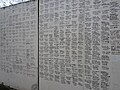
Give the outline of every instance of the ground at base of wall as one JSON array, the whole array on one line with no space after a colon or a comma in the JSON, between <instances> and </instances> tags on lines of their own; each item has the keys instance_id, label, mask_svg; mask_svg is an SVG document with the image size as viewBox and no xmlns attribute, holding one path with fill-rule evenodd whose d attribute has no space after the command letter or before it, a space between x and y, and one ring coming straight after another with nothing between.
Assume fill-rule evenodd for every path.
<instances>
[{"instance_id":1,"label":"ground at base of wall","mask_svg":"<svg viewBox=\"0 0 120 90\"><path fill-rule=\"evenodd\" d=\"M2 83L0 85L0 90L18 90L13 88L12 88L9 86L7 86Z\"/></svg>"}]
</instances>

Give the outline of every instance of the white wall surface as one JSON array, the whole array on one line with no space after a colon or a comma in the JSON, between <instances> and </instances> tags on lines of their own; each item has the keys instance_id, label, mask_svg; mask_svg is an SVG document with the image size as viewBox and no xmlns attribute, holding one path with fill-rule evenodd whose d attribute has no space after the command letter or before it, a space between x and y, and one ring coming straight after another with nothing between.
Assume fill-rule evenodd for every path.
<instances>
[{"instance_id":1,"label":"white wall surface","mask_svg":"<svg viewBox=\"0 0 120 90\"><path fill-rule=\"evenodd\" d=\"M120 43L119 45L120 39L120 0L40 0L40 12L39 10L40 16L40 71L40 90L120 90L120 48Z\"/></svg>"},{"instance_id":2,"label":"white wall surface","mask_svg":"<svg viewBox=\"0 0 120 90\"><path fill-rule=\"evenodd\" d=\"M39 63L40 61L39 67L40 71L39 74L40 80L39 86L39 90L120 90L120 71L119 73L120 65L120 49L119 51L120 46L119 42L120 32L120 0L39 0L39 10L40 17L39 28ZM37 24L37 2L32 1L30 2L24 3L9 7L0 9L0 82L4 82L4 83L20 90L36 90L37 84L37 71L38 65L37 67L38 59L38 42L37 37L38 39Z\"/></svg>"},{"instance_id":3,"label":"white wall surface","mask_svg":"<svg viewBox=\"0 0 120 90\"><path fill-rule=\"evenodd\" d=\"M15 5L0 9L0 83L3 82L4 82L5 85L8 85L19 90L36 90L35 87L37 87L38 69L37 71L38 66L37 61L38 63L38 48L37 46L38 42L37 41L38 37L37 32L38 34L37 25L37 4L35 1L32 1L28 2Z\"/></svg>"}]
</instances>

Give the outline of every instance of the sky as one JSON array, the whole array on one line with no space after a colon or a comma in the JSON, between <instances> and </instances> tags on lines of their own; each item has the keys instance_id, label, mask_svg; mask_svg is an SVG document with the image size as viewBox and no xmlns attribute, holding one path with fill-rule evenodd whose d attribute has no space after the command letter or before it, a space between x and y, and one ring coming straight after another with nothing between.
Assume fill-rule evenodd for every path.
<instances>
[{"instance_id":1,"label":"sky","mask_svg":"<svg viewBox=\"0 0 120 90\"><path fill-rule=\"evenodd\" d=\"M26 1L30 1L28 0L0 0L0 7L3 7L8 6L12 4L15 4Z\"/></svg>"}]
</instances>

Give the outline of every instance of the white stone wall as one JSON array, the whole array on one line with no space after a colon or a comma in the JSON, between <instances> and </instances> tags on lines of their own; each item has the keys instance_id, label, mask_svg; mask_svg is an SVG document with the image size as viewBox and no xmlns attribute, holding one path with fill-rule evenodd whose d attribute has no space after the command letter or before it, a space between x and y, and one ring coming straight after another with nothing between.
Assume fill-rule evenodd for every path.
<instances>
[{"instance_id":1,"label":"white stone wall","mask_svg":"<svg viewBox=\"0 0 120 90\"><path fill-rule=\"evenodd\" d=\"M39 0L39 33L39 79L40 77L39 86L39 90L120 90L120 44L119 45L120 39L120 0ZM36 90L38 78L38 69L37 71L38 65L38 20L37 16L38 14L37 1L31 1L29 2L23 3L15 5L0 9L0 82L4 82L4 83L20 90Z\"/></svg>"},{"instance_id":2,"label":"white stone wall","mask_svg":"<svg viewBox=\"0 0 120 90\"><path fill-rule=\"evenodd\" d=\"M34 1L29 1L31 2L27 2L11 6L9 6L5 8L1 8L0 11L0 83L3 82L4 82L5 85L8 85L19 90L35 90L35 87L37 87L38 69L37 71L38 66L37 61L38 63L38 48L37 46L38 42L38 38L37 19L37 3Z\"/></svg>"},{"instance_id":3,"label":"white stone wall","mask_svg":"<svg viewBox=\"0 0 120 90\"><path fill-rule=\"evenodd\" d=\"M40 85L40 90L120 90L120 0L40 0L40 12L39 10L40 16L40 69L40 73L41 81L39 85Z\"/></svg>"}]
</instances>

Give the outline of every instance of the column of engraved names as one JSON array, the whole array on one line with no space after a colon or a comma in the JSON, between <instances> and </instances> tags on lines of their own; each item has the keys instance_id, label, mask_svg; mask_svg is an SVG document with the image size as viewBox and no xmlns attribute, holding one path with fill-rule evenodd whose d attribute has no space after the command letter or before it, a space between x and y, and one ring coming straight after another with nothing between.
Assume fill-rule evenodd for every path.
<instances>
[{"instance_id":1,"label":"column of engraved names","mask_svg":"<svg viewBox=\"0 0 120 90\"><path fill-rule=\"evenodd\" d=\"M83 11L84 5L84 1L81 0L79 3L79 0L70 0L72 1L66 0L66 9L65 14L66 12L65 21L65 27L66 31L65 34L66 50L65 55L66 53L65 62L66 78L66 83L69 84L71 83L72 84L75 86L77 86L78 85L83 87L83 30L84 14L84 9Z\"/></svg>"},{"instance_id":2,"label":"column of engraved names","mask_svg":"<svg viewBox=\"0 0 120 90\"><path fill-rule=\"evenodd\" d=\"M91 90L92 88L92 65L91 67L92 59L92 12L91 14L92 6L92 1L94 0L85 0L85 6L84 11L85 9L85 14L84 29L84 89L87 90Z\"/></svg>"},{"instance_id":3,"label":"column of engraved names","mask_svg":"<svg viewBox=\"0 0 120 90\"><path fill-rule=\"evenodd\" d=\"M54 6L55 11L54 16L55 20L54 18L54 26L55 24L54 31L54 50L55 48L54 53L54 58L55 56L54 61L54 73L55 71L54 76L54 80L57 82L62 82L62 80L60 80L61 76L60 75L61 72L60 67L60 58L59 60L60 57L60 53L62 52L59 51L60 45L59 47L60 43L60 40L62 39L63 41L64 36L63 38L61 38L60 37L60 29L59 25L60 21L59 23L60 19L60 14L59 16L60 12L59 14L60 8L60 4L59 0L54 0L55 8ZM52 17L52 14L51 15Z\"/></svg>"},{"instance_id":4,"label":"column of engraved names","mask_svg":"<svg viewBox=\"0 0 120 90\"><path fill-rule=\"evenodd\" d=\"M71 83L72 79L72 75L70 74L72 74L71 61L71 21L72 17L71 13L71 9L72 5L71 7L71 1L70 0L66 0L65 11L65 28L66 26L65 31L65 40L66 44L65 51L65 61L66 69L65 67L66 71L66 82L67 84L71 84L72 82Z\"/></svg>"},{"instance_id":5,"label":"column of engraved names","mask_svg":"<svg viewBox=\"0 0 120 90\"><path fill-rule=\"evenodd\" d=\"M78 7L78 33L77 31L78 35L78 50L77 48L78 52L78 56L77 54L78 58L77 64L78 66L78 85L83 87L84 89L84 58L85 60L84 55L84 50L85 46L84 42L85 44L84 35L84 29L85 31L84 27L85 15L85 9L84 11L85 7L85 0L79 0Z\"/></svg>"},{"instance_id":6,"label":"column of engraved names","mask_svg":"<svg viewBox=\"0 0 120 90\"><path fill-rule=\"evenodd\" d=\"M59 33L59 53L60 57L59 55L59 60L60 64L59 62L60 66L60 81L62 84L66 84L66 76L65 67L66 69L65 60L65 51L66 47L65 36L65 28L66 30L65 23L65 4L66 6L65 0L60 0L59 3L59 9L60 7L59 14L59 20L60 18L59 23L59 30L60 28Z\"/></svg>"},{"instance_id":7,"label":"column of engraved names","mask_svg":"<svg viewBox=\"0 0 120 90\"><path fill-rule=\"evenodd\" d=\"M120 37L119 38L120 29L119 31L120 25L119 26L120 23L119 21L120 19L119 11L120 7L119 2L115 0L111 1L113 0L110 0L110 35L111 49L111 55L120 55L120 42L119 44L120 39L119 41Z\"/></svg>"},{"instance_id":8,"label":"column of engraved names","mask_svg":"<svg viewBox=\"0 0 120 90\"><path fill-rule=\"evenodd\" d=\"M77 0L71 0L71 67L72 71L71 69L72 73L71 72L72 77L71 80L72 78L72 84L76 86L77 84L78 86L78 64L77 66L78 58L78 49L77 51L78 47L78 9L79 1Z\"/></svg>"},{"instance_id":9,"label":"column of engraved names","mask_svg":"<svg viewBox=\"0 0 120 90\"><path fill-rule=\"evenodd\" d=\"M92 46L93 44L92 50L93 48L92 53L92 70L93 68L92 73L92 84L93 90L101 90L100 84L101 85L100 78L101 76L100 75L101 69L101 65L100 67L101 63L101 11L102 7L101 6L102 0L93 0L93 14L92 21L93 19L92 28Z\"/></svg>"},{"instance_id":10,"label":"column of engraved names","mask_svg":"<svg viewBox=\"0 0 120 90\"><path fill-rule=\"evenodd\" d=\"M39 46L40 44L39 49L40 47L39 51L40 49L39 53L40 52L39 58L40 58L39 62L40 60L40 66L39 64L40 70L40 76L41 78L45 78L45 80L49 80L49 69L48 71L49 67L49 59L50 55L52 59L53 55L53 47L51 46L50 47L48 46L49 44L50 43L50 45L54 45L53 44L53 36L50 32L50 34L48 34L49 30L48 31L49 26L48 28L49 22L49 16L48 18L49 14L49 7L48 9L49 3L42 0L40 0L40 17L39 15L40 19L39 22L40 20L40 26L39 24L40 28L39 32L40 32L39 36L40 34L39 39L40 40L39 43L40 41ZM49 41L50 39L51 43L49 42ZM51 22L52 24L52 21Z\"/></svg>"},{"instance_id":11,"label":"column of engraved names","mask_svg":"<svg viewBox=\"0 0 120 90\"><path fill-rule=\"evenodd\" d=\"M102 53L101 58L101 90L109 90L110 88L110 0L106 0L108 1L102 1L101 6L101 45L102 43L101 48L102 52L101 55Z\"/></svg>"},{"instance_id":12,"label":"column of engraved names","mask_svg":"<svg viewBox=\"0 0 120 90\"><path fill-rule=\"evenodd\" d=\"M7 64L6 66L6 59L5 61L6 57L5 56L6 52L5 54L6 50L6 34L5 27L6 23L5 25L6 21L6 17L4 16L6 16L5 11L2 10L4 9L0 9L1 12L0 15L1 13L0 18L0 31L1 35L0 36L1 40L0 43L1 41L0 46L1 49L0 50L1 54L0 57L1 55L0 60L0 70L6 72L7 72L7 67L6 69Z\"/></svg>"},{"instance_id":13,"label":"column of engraved names","mask_svg":"<svg viewBox=\"0 0 120 90\"><path fill-rule=\"evenodd\" d=\"M119 76L119 66L118 68L119 64L120 49L120 1L118 0L110 0L110 19L109 17L110 21L110 40L111 54L111 58L110 56L111 60L111 76L110 80L111 78L110 87L113 89L117 89L120 87L116 87L115 84L119 84L119 78L118 80Z\"/></svg>"}]
</instances>

